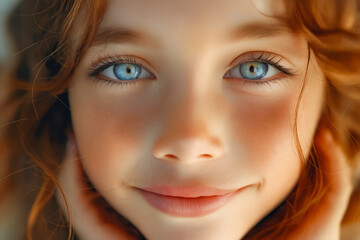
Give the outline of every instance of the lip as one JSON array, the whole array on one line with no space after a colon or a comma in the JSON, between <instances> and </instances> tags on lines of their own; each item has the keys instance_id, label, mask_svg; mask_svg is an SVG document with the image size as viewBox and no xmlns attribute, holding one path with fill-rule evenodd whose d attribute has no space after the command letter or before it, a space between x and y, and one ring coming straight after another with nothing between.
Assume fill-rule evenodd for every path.
<instances>
[{"instance_id":1,"label":"lip","mask_svg":"<svg viewBox=\"0 0 360 240\"><path fill-rule=\"evenodd\" d=\"M184 217L198 217L206 215L216 211L224 206L239 192L245 188L233 189L226 189L228 190L206 187L184 187L162 186L154 186L156 187L142 188L136 188L148 203L156 209L173 216Z\"/></svg>"}]
</instances>

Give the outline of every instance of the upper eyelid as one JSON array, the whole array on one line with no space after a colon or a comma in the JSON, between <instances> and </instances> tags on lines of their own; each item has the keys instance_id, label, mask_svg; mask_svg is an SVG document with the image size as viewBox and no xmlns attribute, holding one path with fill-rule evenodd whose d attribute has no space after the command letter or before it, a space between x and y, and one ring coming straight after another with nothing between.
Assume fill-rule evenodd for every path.
<instances>
[{"instance_id":1,"label":"upper eyelid","mask_svg":"<svg viewBox=\"0 0 360 240\"><path fill-rule=\"evenodd\" d=\"M274 61L277 62L277 63L282 61L283 60L288 62L291 64L292 64L288 59L284 57L274 53L266 51L249 51L238 56L230 62L231 63L227 65L229 66L226 71L226 72L230 70L240 64L251 61L258 61L267 62L267 61L263 59L259 59L255 56L253 55L257 54L264 55L269 55L268 59L270 60L275 58L279 58L279 61Z\"/></svg>"},{"instance_id":2,"label":"upper eyelid","mask_svg":"<svg viewBox=\"0 0 360 240\"><path fill-rule=\"evenodd\" d=\"M114 64L127 63L132 63L140 66L141 67L145 68L145 70L156 77L157 74L153 67L144 59L143 58L132 55L124 54L120 54L118 55L116 54L112 56L111 55L107 55L102 57L98 57L97 60L90 63L89 74L90 75L100 68L104 68L99 71L102 71L109 67L116 65Z\"/></svg>"}]
</instances>

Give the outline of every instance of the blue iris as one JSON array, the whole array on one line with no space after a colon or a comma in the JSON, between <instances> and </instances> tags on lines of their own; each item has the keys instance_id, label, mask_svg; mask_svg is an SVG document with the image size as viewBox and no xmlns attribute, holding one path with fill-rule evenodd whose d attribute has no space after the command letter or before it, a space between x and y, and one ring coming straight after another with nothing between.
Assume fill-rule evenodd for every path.
<instances>
[{"instance_id":1,"label":"blue iris","mask_svg":"<svg viewBox=\"0 0 360 240\"><path fill-rule=\"evenodd\" d=\"M130 80L137 79L140 75L141 71L141 67L135 64L129 63L122 63L114 65L113 70L115 76L120 80Z\"/></svg>"},{"instance_id":2,"label":"blue iris","mask_svg":"<svg viewBox=\"0 0 360 240\"><path fill-rule=\"evenodd\" d=\"M255 80L263 78L267 73L268 71L268 64L263 62L255 61L251 62L248 62L244 63L239 66L240 72L242 76L243 77L247 79Z\"/></svg>"}]
</instances>

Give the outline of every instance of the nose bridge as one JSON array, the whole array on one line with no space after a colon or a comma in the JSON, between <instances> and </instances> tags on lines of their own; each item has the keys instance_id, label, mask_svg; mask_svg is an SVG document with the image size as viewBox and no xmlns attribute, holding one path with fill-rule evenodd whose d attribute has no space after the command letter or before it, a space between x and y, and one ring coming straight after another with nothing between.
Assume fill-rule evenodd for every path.
<instances>
[{"instance_id":1,"label":"nose bridge","mask_svg":"<svg viewBox=\"0 0 360 240\"><path fill-rule=\"evenodd\" d=\"M204 75L204 71L201 71L201 64L195 65L185 65L181 73L181 69L176 76L172 78L173 83L172 88L168 92L168 98L163 100L168 102L169 109L168 109L166 118L164 122L164 127L169 134L181 136L183 138L195 138L195 136L205 136L210 134L209 129L211 124L210 117L213 111L211 101L212 89L211 82L215 80L207 79L209 77ZM198 63L201 61L195 61Z\"/></svg>"},{"instance_id":2,"label":"nose bridge","mask_svg":"<svg viewBox=\"0 0 360 240\"><path fill-rule=\"evenodd\" d=\"M211 64L208 60L208 56L205 45L194 51L191 49L185 49L179 58L177 62L172 64L178 68L173 69L173 75L169 76L172 83L172 87L168 93L171 96L168 96L169 102L172 106L168 116L168 123L177 125L181 124L184 134L190 134L197 132L205 131L210 122L204 119L211 113L211 96L214 95L213 91L216 84L216 80L212 79L211 74L209 69Z\"/></svg>"},{"instance_id":3,"label":"nose bridge","mask_svg":"<svg viewBox=\"0 0 360 240\"><path fill-rule=\"evenodd\" d=\"M207 132L207 123L204 118L207 114L206 111L208 110L203 101L204 94L196 88L196 84L188 84L184 87L183 91L177 93L177 96L169 113L167 123L169 128L180 132L177 134L182 134L184 137L191 138L192 136L204 134Z\"/></svg>"},{"instance_id":4,"label":"nose bridge","mask_svg":"<svg viewBox=\"0 0 360 240\"><path fill-rule=\"evenodd\" d=\"M160 159L168 161L173 161L185 163L193 163L199 161L217 158L221 155L223 147L219 138L212 127L212 122L213 118L211 108L211 104L209 101L209 89L199 84L198 79L193 79L197 76L194 74L188 74L186 81L178 79L178 81L184 81L183 84L179 84L177 89L173 89L173 91L169 91L168 99L165 99L167 106L167 114L164 115L163 122L163 127L161 132L154 144L153 151L154 156Z\"/></svg>"}]
</instances>

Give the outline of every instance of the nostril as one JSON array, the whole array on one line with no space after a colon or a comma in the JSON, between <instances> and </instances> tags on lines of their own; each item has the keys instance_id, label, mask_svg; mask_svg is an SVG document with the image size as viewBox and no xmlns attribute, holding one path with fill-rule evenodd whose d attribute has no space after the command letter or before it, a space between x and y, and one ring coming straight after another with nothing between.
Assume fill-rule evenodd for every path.
<instances>
[{"instance_id":1,"label":"nostril","mask_svg":"<svg viewBox=\"0 0 360 240\"><path fill-rule=\"evenodd\" d=\"M166 154L164 157L168 159L177 159L177 157L175 155L171 154Z\"/></svg>"},{"instance_id":2,"label":"nostril","mask_svg":"<svg viewBox=\"0 0 360 240\"><path fill-rule=\"evenodd\" d=\"M208 154L202 154L198 156L200 157L198 158L212 158L212 155Z\"/></svg>"}]
</instances>

